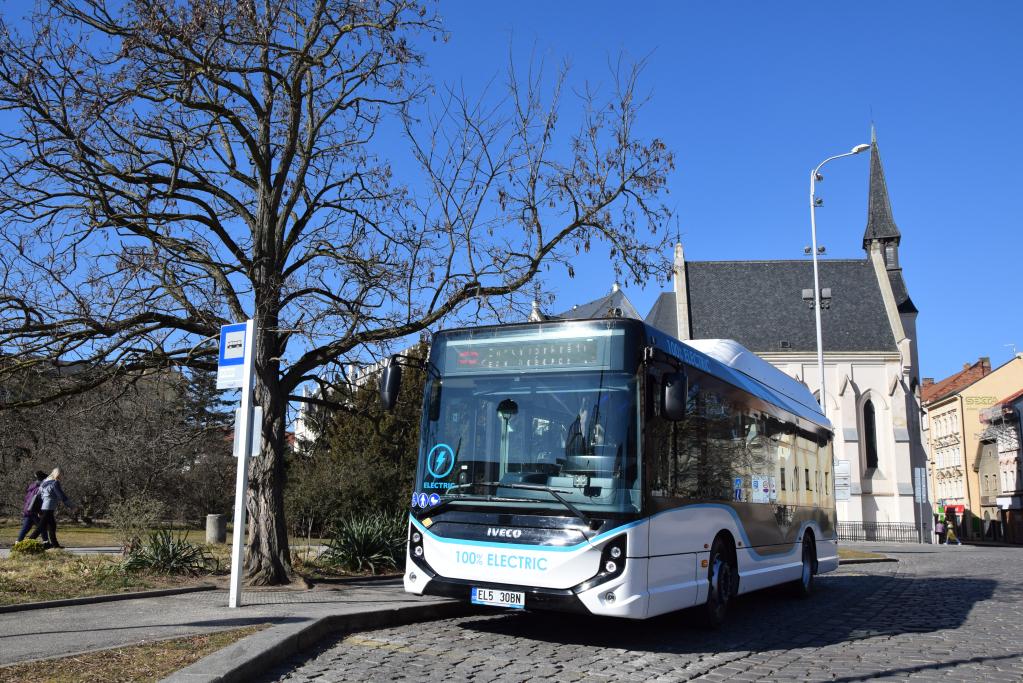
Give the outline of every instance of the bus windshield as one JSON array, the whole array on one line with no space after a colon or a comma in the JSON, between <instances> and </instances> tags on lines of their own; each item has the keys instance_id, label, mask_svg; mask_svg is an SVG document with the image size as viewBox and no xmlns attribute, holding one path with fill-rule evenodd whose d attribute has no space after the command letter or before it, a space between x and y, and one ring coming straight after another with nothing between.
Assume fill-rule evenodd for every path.
<instances>
[{"instance_id":1,"label":"bus windshield","mask_svg":"<svg viewBox=\"0 0 1023 683\"><path fill-rule=\"evenodd\" d=\"M636 381L634 374L604 370L486 375L433 376L427 383L417 490L439 494L444 501L470 501L489 506L559 509L570 515L572 510L591 515L639 512L641 496L637 441L639 423Z\"/></svg>"}]
</instances>

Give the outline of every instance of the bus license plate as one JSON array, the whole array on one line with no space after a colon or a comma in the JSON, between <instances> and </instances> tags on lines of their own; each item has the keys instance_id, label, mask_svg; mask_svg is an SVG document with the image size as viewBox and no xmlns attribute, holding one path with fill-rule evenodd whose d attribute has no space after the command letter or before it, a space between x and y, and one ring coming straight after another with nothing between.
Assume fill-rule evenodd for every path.
<instances>
[{"instance_id":1,"label":"bus license plate","mask_svg":"<svg viewBox=\"0 0 1023 683\"><path fill-rule=\"evenodd\" d=\"M473 587L471 593L471 602L476 604L505 607L523 609L525 594L522 592L506 591Z\"/></svg>"}]
</instances>

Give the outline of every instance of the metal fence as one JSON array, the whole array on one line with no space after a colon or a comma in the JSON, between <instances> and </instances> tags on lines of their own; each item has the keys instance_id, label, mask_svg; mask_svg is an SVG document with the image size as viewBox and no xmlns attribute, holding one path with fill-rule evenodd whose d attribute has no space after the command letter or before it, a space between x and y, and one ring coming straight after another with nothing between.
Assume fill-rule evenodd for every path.
<instances>
[{"instance_id":1,"label":"metal fence","mask_svg":"<svg viewBox=\"0 0 1023 683\"><path fill-rule=\"evenodd\" d=\"M915 524L905 523L875 522L837 522L837 532L839 540L886 542L903 542L914 543L919 542L919 536Z\"/></svg>"}]
</instances>

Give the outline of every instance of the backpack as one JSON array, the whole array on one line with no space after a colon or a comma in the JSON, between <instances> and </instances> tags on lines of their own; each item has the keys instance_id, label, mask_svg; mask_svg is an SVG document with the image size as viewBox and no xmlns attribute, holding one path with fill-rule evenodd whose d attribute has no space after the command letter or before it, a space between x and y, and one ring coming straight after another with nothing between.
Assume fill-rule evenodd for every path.
<instances>
[{"instance_id":1,"label":"backpack","mask_svg":"<svg viewBox=\"0 0 1023 683\"><path fill-rule=\"evenodd\" d=\"M29 510L31 514L38 514L41 510L43 499L41 488L39 486L34 494L29 506Z\"/></svg>"}]
</instances>

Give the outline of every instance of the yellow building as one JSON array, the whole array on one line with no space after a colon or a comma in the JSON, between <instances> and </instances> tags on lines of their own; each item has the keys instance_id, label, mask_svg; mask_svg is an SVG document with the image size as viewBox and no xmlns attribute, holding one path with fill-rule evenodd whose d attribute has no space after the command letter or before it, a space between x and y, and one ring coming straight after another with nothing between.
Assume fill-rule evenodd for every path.
<instances>
[{"instance_id":1,"label":"yellow building","mask_svg":"<svg viewBox=\"0 0 1023 683\"><path fill-rule=\"evenodd\" d=\"M982 449L981 437L988 425L981 420L981 412L1023 387L1023 353L992 371L989 358L980 358L977 363L965 365L962 371L937 383L925 378L922 387L922 394L928 450L928 468L933 499L942 507L956 509L956 531L966 539L982 539L991 519L998 519L997 506L993 497L984 492L980 476Z\"/></svg>"}]
</instances>

